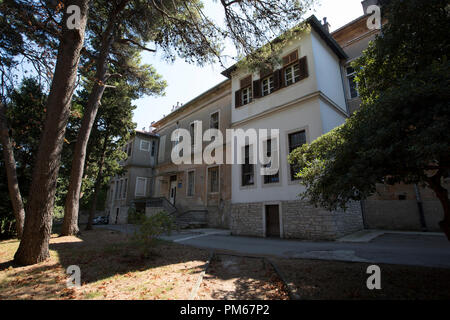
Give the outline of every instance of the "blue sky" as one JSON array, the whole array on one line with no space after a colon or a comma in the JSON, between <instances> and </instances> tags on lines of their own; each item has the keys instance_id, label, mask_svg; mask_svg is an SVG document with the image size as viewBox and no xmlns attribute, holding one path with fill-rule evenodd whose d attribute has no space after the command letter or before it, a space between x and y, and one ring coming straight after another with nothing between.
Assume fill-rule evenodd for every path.
<instances>
[{"instance_id":1,"label":"blue sky","mask_svg":"<svg viewBox=\"0 0 450 320\"><path fill-rule=\"evenodd\" d=\"M134 102L137 107L134 112L133 120L137 123L137 129L149 128L151 122L159 120L165 115L169 114L173 106L178 102L185 103L217 84L226 78L220 74L224 70L219 64L200 67L186 63L182 60L178 59L172 64L168 63L162 59L158 53L153 53L145 52L142 56L143 63L152 64L168 83L165 96L161 97L144 97ZM331 32L363 14L361 0L318 0L319 3L311 13L315 15L320 20L325 16L331 26ZM220 7L210 0L205 0L206 13L216 21L222 21ZM227 53L233 53L233 47L227 48Z\"/></svg>"}]
</instances>

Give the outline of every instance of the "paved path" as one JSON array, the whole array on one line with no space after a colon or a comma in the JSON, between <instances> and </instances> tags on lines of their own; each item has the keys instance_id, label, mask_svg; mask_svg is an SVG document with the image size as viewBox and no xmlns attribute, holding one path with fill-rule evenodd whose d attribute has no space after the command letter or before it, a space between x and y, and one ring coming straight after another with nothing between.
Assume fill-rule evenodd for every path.
<instances>
[{"instance_id":1,"label":"paved path","mask_svg":"<svg viewBox=\"0 0 450 320\"><path fill-rule=\"evenodd\" d=\"M385 233L377 231L377 236L368 236L365 232L361 237L361 242L355 240L355 236L341 239L341 241L323 241L319 242L250 237L230 236L228 230L206 229L194 229L162 237L163 239L201 248L221 250L226 250L242 254L278 256L278 257L352 261L374 263L385 263L450 268L450 243L443 234L409 233ZM97 227L113 229L121 232L132 233L135 227L131 225L110 225Z\"/></svg>"}]
</instances>

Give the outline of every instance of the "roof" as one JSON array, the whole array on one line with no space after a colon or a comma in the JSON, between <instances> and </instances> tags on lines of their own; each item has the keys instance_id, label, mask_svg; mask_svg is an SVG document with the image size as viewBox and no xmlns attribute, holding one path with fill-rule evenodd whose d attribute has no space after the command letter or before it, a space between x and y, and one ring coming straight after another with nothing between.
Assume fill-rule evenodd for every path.
<instances>
[{"instance_id":1,"label":"roof","mask_svg":"<svg viewBox=\"0 0 450 320\"><path fill-rule=\"evenodd\" d=\"M357 22L359 22L362 18L366 18L370 15L369 14L365 14L349 22L337 29L332 32L331 31L331 35L333 35L352 25Z\"/></svg>"},{"instance_id":2,"label":"roof","mask_svg":"<svg viewBox=\"0 0 450 320\"><path fill-rule=\"evenodd\" d=\"M210 94L216 91L226 84L230 82L230 81L231 80L227 79L218 84L197 96L186 103L166 116L152 124L156 127L160 125L163 120L167 120L168 118L172 118L176 115L185 110L189 107L193 105L201 99L209 94Z\"/></svg>"},{"instance_id":3,"label":"roof","mask_svg":"<svg viewBox=\"0 0 450 320\"><path fill-rule=\"evenodd\" d=\"M308 23L321 37L333 51L340 59L347 59L348 57L344 51L334 39L329 32L325 30L325 29L319 20L313 15L300 24ZM231 73L236 70L236 63L230 67L222 72L222 75L227 76L225 77L231 78Z\"/></svg>"},{"instance_id":4,"label":"roof","mask_svg":"<svg viewBox=\"0 0 450 320\"><path fill-rule=\"evenodd\" d=\"M153 137L159 137L159 135L155 133L146 131L139 130L135 130L136 135L137 134Z\"/></svg>"}]
</instances>

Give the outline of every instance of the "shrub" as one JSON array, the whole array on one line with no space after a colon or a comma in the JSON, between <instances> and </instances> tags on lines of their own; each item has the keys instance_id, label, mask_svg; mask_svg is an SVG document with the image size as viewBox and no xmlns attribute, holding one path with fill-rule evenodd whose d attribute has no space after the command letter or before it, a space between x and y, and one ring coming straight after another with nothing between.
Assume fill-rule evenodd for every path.
<instances>
[{"instance_id":1,"label":"shrub","mask_svg":"<svg viewBox=\"0 0 450 320\"><path fill-rule=\"evenodd\" d=\"M145 213L143 212L138 212L135 207L130 207L128 210L128 223L131 224L141 224L143 220L145 217Z\"/></svg>"},{"instance_id":2,"label":"shrub","mask_svg":"<svg viewBox=\"0 0 450 320\"><path fill-rule=\"evenodd\" d=\"M138 223L139 227L137 231L134 233L133 240L135 240L139 246L141 250L141 255L148 258L149 251L157 242L157 238L164 233L168 233L170 235L171 231L175 228L175 223L174 218L165 211L161 211L148 217L144 215L141 216Z\"/></svg>"}]
</instances>

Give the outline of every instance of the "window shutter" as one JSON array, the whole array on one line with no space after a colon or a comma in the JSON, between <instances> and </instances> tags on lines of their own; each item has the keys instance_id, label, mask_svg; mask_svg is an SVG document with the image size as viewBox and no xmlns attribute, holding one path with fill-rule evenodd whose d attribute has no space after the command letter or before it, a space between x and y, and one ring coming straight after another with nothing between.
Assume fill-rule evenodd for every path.
<instances>
[{"instance_id":1,"label":"window shutter","mask_svg":"<svg viewBox=\"0 0 450 320\"><path fill-rule=\"evenodd\" d=\"M274 72L272 68L262 68L264 69L260 70L260 79L262 79L270 75Z\"/></svg>"},{"instance_id":2,"label":"window shutter","mask_svg":"<svg viewBox=\"0 0 450 320\"><path fill-rule=\"evenodd\" d=\"M246 77L242 79L241 79L240 83L240 87L241 89L249 86L252 84L252 75L250 75Z\"/></svg>"},{"instance_id":3,"label":"window shutter","mask_svg":"<svg viewBox=\"0 0 450 320\"><path fill-rule=\"evenodd\" d=\"M294 62L298 60L298 52L296 49L295 51L289 54L282 58L283 62L283 66L285 66Z\"/></svg>"},{"instance_id":4,"label":"window shutter","mask_svg":"<svg viewBox=\"0 0 450 320\"><path fill-rule=\"evenodd\" d=\"M281 70L280 68L280 88L285 87L286 85L285 80L286 68L282 68Z\"/></svg>"},{"instance_id":5,"label":"window shutter","mask_svg":"<svg viewBox=\"0 0 450 320\"><path fill-rule=\"evenodd\" d=\"M261 96L261 80L257 80L253 81L253 98L260 98Z\"/></svg>"},{"instance_id":6,"label":"window shutter","mask_svg":"<svg viewBox=\"0 0 450 320\"><path fill-rule=\"evenodd\" d=\"M300 75L300 79L303 79L308 77L308 72L307 59L306 55L299 60L299 67Z\"/></svg>"},{"instance_id":7,"label":"window shutter","mask_svg":"<svg viewBox=\"0 0 450 320\"><path fill-rule=\"evenodd\" d=\"M237 90L236 92L235 90L235 106L236 108L241 106L241 90Z\"/></svg>"},{"instance_id":8,"label":"window shutter","mask_svg":"<svg viewBox=\"0 0 450 320\"><path fill-rule=\"evenodd\" d=\"M275 91L281 88L281 84L282 70L280 69L276 70L275 70L273 74L274 84L274 91Z\"/></svg>"}]
</instances>

